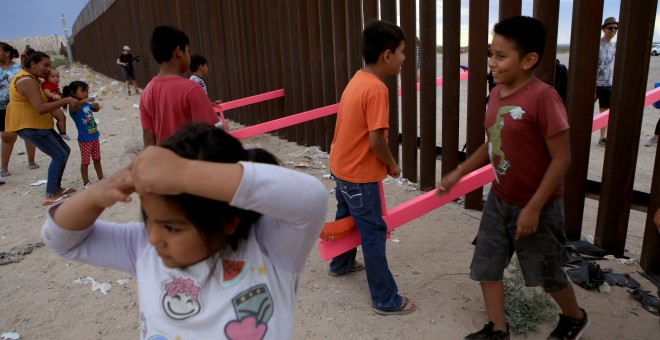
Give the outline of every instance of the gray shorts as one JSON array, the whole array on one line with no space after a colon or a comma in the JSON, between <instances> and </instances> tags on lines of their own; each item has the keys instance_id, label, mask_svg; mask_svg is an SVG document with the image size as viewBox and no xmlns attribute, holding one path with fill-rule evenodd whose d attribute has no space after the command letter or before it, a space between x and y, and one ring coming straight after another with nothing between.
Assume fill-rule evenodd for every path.
<instances>
[{"instance_id":1,"label":"gray shorts","mask_svg":"<svg viewBox=\"0 0 660 340\"><path fill-rule=\"evenodd\" d=\"M471 266L470 278L477 281L496 282L503 280L503 273L515 251L517 255L525 282L528 287L540 286L548 293L555 293L563 290L568 284L567 276L562 267L569 257L564 245L566 241L563 203L563 199L559 199L544 206L541 211L537 231L528 236L515 241L516 223L519 214L523 207L509 204L503 201L491 191L484 209L476 241L476 245Z\"/></svg>"}]
</instances>

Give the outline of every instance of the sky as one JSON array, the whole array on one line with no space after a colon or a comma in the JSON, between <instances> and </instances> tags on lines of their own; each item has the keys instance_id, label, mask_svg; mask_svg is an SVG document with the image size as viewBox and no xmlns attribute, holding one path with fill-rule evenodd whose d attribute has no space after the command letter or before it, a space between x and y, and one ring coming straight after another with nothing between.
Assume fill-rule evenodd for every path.
<instances>
[{"instance_id":1,"label":"sky","mask_svg":"<svg viewBox=\"0 0 660 340\"><path fill-rule=\"evenodd\" d=\"M47 35L64 35L61 15L65 15L69 36L76 18L89 0L0 0L2 4L3 27L0 33L0 40L7 40L32 36ZM558 44L568 44L570 40L570 31L572 15L572 0L560 0L560 19L558 37ZM461 45L466 47L468 36L468 8L469 0L462 0L461 22L462 26L461 39ZM612 16L618 19L618 14L621 0L604 0L603 18ZM499 1L490 0L490 17L489 22L490 26L497 22ZM442 44L442 1L438 0L437 8L438 20L440 24L437 29L438 33L438 45ZM532 15L533 7L533 0L522 0L522 15ZM660 41L660 16L656 15L654 41Z\"/></svg>"}]
</instances>

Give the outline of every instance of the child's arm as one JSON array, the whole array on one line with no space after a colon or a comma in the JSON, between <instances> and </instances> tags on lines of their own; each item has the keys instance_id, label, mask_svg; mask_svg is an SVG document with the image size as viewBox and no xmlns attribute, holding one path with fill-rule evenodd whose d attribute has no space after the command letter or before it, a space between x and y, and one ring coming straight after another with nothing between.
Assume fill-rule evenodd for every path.
<instances>
[{"instance_id":1,"label":"child's arm","mask_svg":"<svg viewBox=\"0 0 660 340\"><path fill-rule=\"evenodd\" d=\"M488 144L484 143L465 161L454 170L442 178L437 187L438 191L438 195L442 195L451 189L462 177L471 172L488 163L489 159L488 154Z\"/></svg>"},{"instance_id":2,"label":"child's arm","mask_svg":"<svg viewBox=\"0 0 660 340\"><path fill-rule=\"evenodd\" d=\"M525 237L535 232L538 226L540 212L547 201L556 189L561 183L570 164L570 159L569 134L567 130L545 139L551 159L550 163L538 188L530 200L520 213L517 222L517 230L515 235L515 239Z\"/></svg>"},{"instance_id":3,"label":"child's arm","mask_svg":"<svg viewBox=\"0 0 660 340\"><path fill-rule=\"evenodd\" d=\"M401 170L399 166L394 159L389 149L385 135L385 129L378 129L373 131L369 131L369 141L371 149L375 154L380 161L384 163L387 167L389 175L395 178L399 177Z\"/></svg>"},{"instance_id":4,"label":"child's arm","mask_svg":"<svg viewBox=\"0 0 660 340\"><path fill-rule=\"evenodd\" d=\"M52 217L55 223L64 229L74 231L82 230L87 228L92 225L104 210L118 202L131 202L130 196L134 191L133 182L130 171L125 167L106 180L100 182L66 200L53 212Z\"/></svg>"},{"instance_id":5,"label":"child's arm","mask_svg":"<svg viewBox=\"0 0 660 340\"><path fill-rule=\"evenodd\" d=\"M118 173L69 199L49 209L48 214L41 231L42 239L49 250L65 258L126 272L134 275L136 271L135 265L137 257L149 243L144 231L144 224L135 222L122 224L96 220L104 209L112 205L116 202L127 202L131 200L129 195L133 192L130 177L130 172L126 169L122 169Z\"/></svg>"},{"instance_id":6,"label":"child's arm","mask_svg":"<svg viewBox=\"0 0 660 340\"><path fill-rule=\"evenodd\" d=\"M70 112L75 112L80 109L83 105L83 104L93 102L96 100L93 98L86 98L84 99L79 101L75 103L70 105ZM93 105L96 104L95 102Z\"/></svg>"},{"instance_id":7,"label":"child's arm","mask_svg":"<svg viewBox=\"0 0 660 340\"><path fill-rule=\"evenodd\" d=\"M43 89L45 94L49 99L54 100L59 100L62 98L57 94L48 89Z\"/></svg>"}]
</instances>

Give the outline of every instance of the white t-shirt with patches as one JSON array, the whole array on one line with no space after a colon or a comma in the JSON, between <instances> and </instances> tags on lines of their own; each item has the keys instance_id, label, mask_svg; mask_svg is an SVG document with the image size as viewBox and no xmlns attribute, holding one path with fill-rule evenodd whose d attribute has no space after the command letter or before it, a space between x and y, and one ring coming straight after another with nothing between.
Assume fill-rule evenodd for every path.
<instances>
[{"instance_id":1,"label":"white t-shirt with patches","mask_svg":"<svg viewBox=\"0 0 660 340\"><path fill-rule=\"evenodd\" d=\"M182 269L166 268L149 242L143 223L134 222L125 224L98 221L83 231L68 231L56 225L49 214L42 230L42 237L48 248L64 257L104 267L120 270L136 275L140 302L141 339L163 339L286 339L291 338L296 294L305 262L324 223L327 207L327 194L322 184L311 176L281 167L263 164L244 162L244 177L230 205L264 214L253 226L247 241L242 242L237 251L223 250L210 259ZM215 272L210 276L210 264L215 260Z\"/></svg>"}]
</instances>

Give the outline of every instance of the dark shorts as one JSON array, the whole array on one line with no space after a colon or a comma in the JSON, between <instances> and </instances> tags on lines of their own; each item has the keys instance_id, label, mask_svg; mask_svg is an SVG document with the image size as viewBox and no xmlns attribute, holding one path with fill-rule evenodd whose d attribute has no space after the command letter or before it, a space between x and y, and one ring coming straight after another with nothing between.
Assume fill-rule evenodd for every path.
<instances>
[{"instance_id":1,"label":"dark shorts","mask_svg":"<svg viewBox=\"0 0 660 340\"><path fill-rule=\"evenodd\" d=\"M6 110L0 110L0 132L4 132L5 130L5 126Z\"/></svg>"},{"instance_id":2,"label":"dark shorts","mask_svg":"<svg viewBox=\"0 0 660 340\"><path fill-rule=\"evenodd\" d=\"M128 69L124 68L122 68L122 72L123 76L126 81L131 80L136 80L135 76L134 69L129 71Z\"/></svg>"},{"instance_id":3,"label":"dark shorts","mask_svg":"<svg viewBox=\"0 0 660 340\"><path fill-rule=\"evenodd\" d=\"M598 100L599 104L599 108L604 109L609 109L611 106L611 86L597 86L596 89L596 96L595 100Z\"/></svg>"},{"instance_id":4,"label":"dark shorts","mask_svg":"<svg viewBox=\"0 0 660 340\"><path fill-rule=\"evenodd\" d=\"M517 255L525 282L528 287L540 286L548 293L555 293L563 290L568 284L567 276L562 267L569 257L564 245L566 241L563 205L563 200L559 199L544 206L541 211L537 231L531 235L514 241L517 218L523 207L509 204L503 201L491 191L489 195L482 216L471 266L470 278L477 281L488 282L498 282L503 280L503 274L515 250Z\"/></svg>"}]
</instances>

